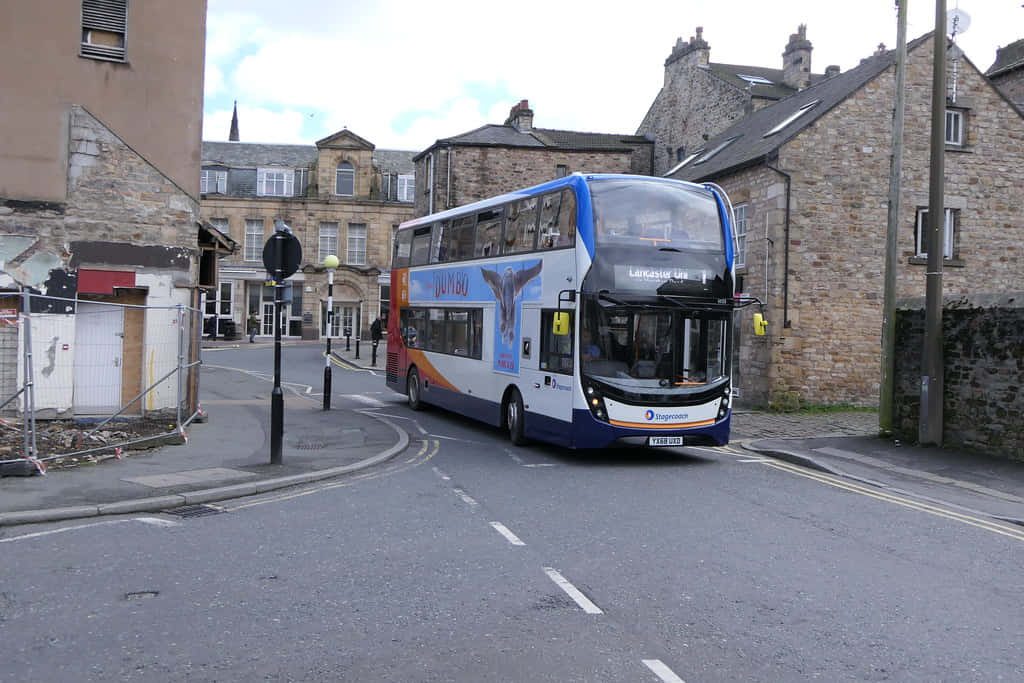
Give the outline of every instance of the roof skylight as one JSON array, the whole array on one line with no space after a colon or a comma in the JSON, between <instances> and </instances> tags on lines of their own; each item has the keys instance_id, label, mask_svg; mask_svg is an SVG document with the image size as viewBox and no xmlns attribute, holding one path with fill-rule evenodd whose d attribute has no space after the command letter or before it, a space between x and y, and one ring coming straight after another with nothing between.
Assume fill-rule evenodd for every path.
<instances>
[{"instance_id":1,"label":"roof skylight","mask_svg":"<svg viewBox=\"0 0 1024 683\"><path fill-rule=\"evenodd\" d=\"M709 151L694 163L694 165L702 164L708 161L720 152L737 140L741 136L734 136L723 141Z\"/></svg>"},{"instance_id":2,"label":"roof skylight","mask_svg":"<svg viewBox=\"0 0 1024 683\"><path fill-rule=\"evenodd\" d=\"M674 167L664 174L664 177L670 176L690 163L695 158L703 153L706 149L702 148L696 152L689 155Z\"/></svg>"},{"instance_id":3,"label":"roof skylight","mask_svg":"<svg viewBox=\"0 0 1024 683\"><path fill-rule=\"evenodd\" d=\"M778 124L767 132L765 133L763 137L767 137L772 135L781 131L796 120L819 104L821 100L814 100L804 105L791 114Z\"/></svg>"}]
</instances>

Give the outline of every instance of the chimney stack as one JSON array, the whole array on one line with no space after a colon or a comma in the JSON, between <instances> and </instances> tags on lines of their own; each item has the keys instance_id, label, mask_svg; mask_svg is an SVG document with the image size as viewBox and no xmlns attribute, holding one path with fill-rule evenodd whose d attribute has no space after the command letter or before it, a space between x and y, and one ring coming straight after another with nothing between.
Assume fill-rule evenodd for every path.
<instances>
[{"instance_id":1,"label":"chimney stack","mask_svg":"<svg viewBox=\"0 0 1024 683\"><path fill-rule=\"evenodd\" d=\"M806 24L800 24L796 34L791 34L783 55L783 80L786 85L801 90L806 88L810 85L812 44L806 37Z\"/></svg>"},{"instance_id":2,"label":"chimney stack","mask_svg":"<svg viewBox=\"0 0 1024 683\"><path fill-rule=\"evenodd\" d=\"M533 112L529 107L528 100L524 99L511 108L509 116L503 125L511 125L520 132L527 133L532 131Z\"/></svg>"},{"instance_id":3,"label":"chimney stack","mask_svg":"<svg viewBox=\"0 0 1024 683\"><path fill-rule=\"evenodd\" d=\"M830 65L826 67L825 74L826 78L831 78L840 74L840 67L837 65Z\"/></svg>"}]
</instances>

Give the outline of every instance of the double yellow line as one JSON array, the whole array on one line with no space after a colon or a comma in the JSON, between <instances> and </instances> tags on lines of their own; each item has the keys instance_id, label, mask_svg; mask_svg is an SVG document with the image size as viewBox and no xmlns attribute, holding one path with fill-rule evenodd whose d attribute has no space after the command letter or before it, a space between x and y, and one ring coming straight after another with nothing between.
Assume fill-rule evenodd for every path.
<instances>
[{"instance_id":1,"label":"double yellow line","mask_svg":"<svg viewBox=\"0 0 1024 683\"><path fill-rule=\"evenodd\" d=\"M296 492L271 496L233 506L224 506L225 511L233 511L265 504L290 500L342 487L350 486L360 481L387 476L424 464L437 454L439 450L439 440L430 440L424 439L418 453L402 461L394 463L382 469L346 477L344 481L321 484Z\"/></svg>"},{"instance_id":2,"label":"double yellow line","mask_svg":"<svg viewBox=\"0 0 1024 683\"><path fill-rule=\"evenodd\" d=\"M883 491L878 489L838 478L832 475L811 470L785 462L773 460L765 463L769 467L822 483L836 488L957 522L1009 537L1024 542L1024 528L1019 527L968 514L956 512L951 510Z\"/></svg>"}]
</instances>

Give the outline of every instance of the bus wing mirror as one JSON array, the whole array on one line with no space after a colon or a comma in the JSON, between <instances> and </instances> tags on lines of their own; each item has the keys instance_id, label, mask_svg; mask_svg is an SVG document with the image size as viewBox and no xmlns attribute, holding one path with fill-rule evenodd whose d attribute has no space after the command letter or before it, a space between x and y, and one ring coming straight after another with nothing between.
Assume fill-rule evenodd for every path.
<instances>
[{"instance_id":1,"label":"bus wing mirror","mask_svg":"<svg viewBox=\"0 0 1024 683\"><path fill-rule=\"evenodd\" d=\"M760 336L765 335L767 329L768 321L764 319L763 315L760 313L754 313L753 319L755 335Z\"/></svg>"},{"instance_id":2,"label":"bus wing mirror","mask_svg":"<svg viewBox=\"0 0 1024 683\"><path fill-rule=\"evenodd\" d=\"M569 314L562 312L555 312L553 318L553 334L560 336L565 336L569 334Z\"/></svg>"}]
</instances>

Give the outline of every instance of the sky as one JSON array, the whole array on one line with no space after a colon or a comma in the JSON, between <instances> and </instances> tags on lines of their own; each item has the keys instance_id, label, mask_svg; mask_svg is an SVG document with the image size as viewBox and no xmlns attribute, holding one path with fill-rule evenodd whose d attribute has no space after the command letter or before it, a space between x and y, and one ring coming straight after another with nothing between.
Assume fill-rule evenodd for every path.
<instances>
[{"instance_id":1,"label":"sky","mask_svg":"<svg viewBox=\"0 0 1024 683\"><path fill-rule=\"evenodd\" d=\"M525 98L534 112L534 127L599 133L634 134L663 83L664 62L678 38L688 40L701 25L712 62L781 68L783 48L802 23L813 46L812 71L820 74L832 63L847 71L872 54L880 43L895 48L897 31L895 0L857 0L847 3L824 0L632 0L628 3L599 0L520 0L503 4L471 0L208 0L203 140L228 140L233 103L237 101L241 141L308 145L345 128L382 149L422 151L437 141L490 124L503 124L512 106ZM971 23L956 40L971 62L983 72L993 64L997 49L1024 37L1024 0L946 0L947 9L966 11ZM932 30L935 24L934 0L907 0L909 41Z\"/></svg>"}]
</instances>

